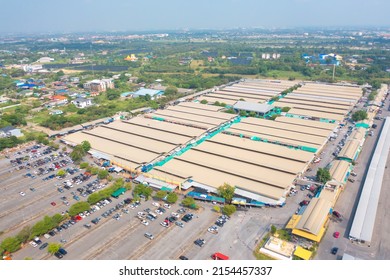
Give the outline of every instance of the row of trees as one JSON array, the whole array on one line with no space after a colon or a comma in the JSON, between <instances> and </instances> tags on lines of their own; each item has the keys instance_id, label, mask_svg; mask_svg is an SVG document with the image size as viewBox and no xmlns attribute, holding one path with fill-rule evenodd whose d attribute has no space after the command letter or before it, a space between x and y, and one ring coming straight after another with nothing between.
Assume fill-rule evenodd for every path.
<instances>
[{"instance_id":1,"label":"row of trees","mask_svg":"<svg viewBox=\"0 0 390 280\"><path fill-rule=\"evenodd\" d=\"M30 226L26 226L15 236L8 237L3 240L0 245L0 251L7 251L11 253L16 251L20 249L21 244L33 239L35 236L39 236L46 233L59 225L59 224L68 217L66 215L62 216L61 214L56 214L52 216L46 216L41 220L31 227Z\"/></svg>"}]
</instances>

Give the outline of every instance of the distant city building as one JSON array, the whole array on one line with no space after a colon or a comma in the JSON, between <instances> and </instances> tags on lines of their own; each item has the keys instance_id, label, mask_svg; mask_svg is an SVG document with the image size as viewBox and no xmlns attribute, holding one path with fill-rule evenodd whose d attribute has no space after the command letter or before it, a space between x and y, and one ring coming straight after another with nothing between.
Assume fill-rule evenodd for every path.
<instances>
[{"instance_id":1,"label":"distant city building","mask_svg":"<svg viewBox=\"0 0 390 280\"><path fill-rule=\"evenodd\" d=\"M12 126L5 126L7 127L0 128L0 138L10 137L12 136L19 137L23 136L23 134L20 129L16 128Z\"/></svg>"},{"instance_id":2,"label":"distant city building","mask_svg":"<svg viewBox=\"0 0 390 280\"><path fill-rule=\"evenodd\" d=\"M343 58L342 56L332 53L328 54L319 54L318 56L312 55L314 56L311 56L307 54L303 54L302 57L306 62L307 63L318 63L324 65L340 65Z\"/></svg>"},{"instance_id":3,"label":"distant city building","mask_svg":"<svg viewBox=\"0 0 390 280\"><path fill-rule=\"evenodd\" d=\"M38 62L36 63L49 63L54 61L54 58L46 57L42 57L36 61Z\"/></svg>"},{"instance_id":4,"label":"distant city building","mask_svg":"<svg viewBox=\"0 0 390 280\"><path fill-rule=\"evenodd\" d=\"M43 66L39 64L40 65L36 64L38 65L23 65L22 67L23 71L30 73L38 72L38 71L43 69Z\"/></svg>"},{"instance_id":5,"label":"distant city building","mask_svg":"<svg viewBox=\"0 0 390 280\"><path fill-rule=\"evenodd\" d=\"M72 103L78 108L85 108L93 105L92 100L93 99L82 98L78 98L72 101Z\"/></svg>"},{"instance_id":6,"label":"distant city building","mask_svg":"<svg viewBox=\"0 0 390 280\"><path fill-rule=\"evenodd\" d=\"M112 79L104 79L100 80L93 80L89 82L83 84L84 89L89 90L87 91L104 92L108 89L112 89L116 87L115 86Z\"/></svg>"},{"instance_id":7,"label":"distant city building","mask_svg":"<svg viewBox=\"0 0 390 280\"><path fill-rule=\"evenodd\" d=\"M132 55L128 55L128 56L124 58L124 60L129 61L136 61L139 59L134 55L136 54L130 54Z\"/></svg>"}]
</instances>

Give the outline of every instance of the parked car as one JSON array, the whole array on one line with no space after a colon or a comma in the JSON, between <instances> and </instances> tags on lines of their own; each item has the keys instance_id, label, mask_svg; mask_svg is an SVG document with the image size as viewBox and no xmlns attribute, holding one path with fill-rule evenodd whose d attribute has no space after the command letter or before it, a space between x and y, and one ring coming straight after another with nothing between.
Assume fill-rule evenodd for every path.
<instances>
[{"instance_id":1,"label":"parked car","mask_svg":"<svg viewBox=\"0 0 390 280\"><path fill-rule=\"evenodd\" d=\"M337 211L333 211L332 213L335 217L340 218L342 218L342 215Z\"/></svg>"},{"instance_id":2,"label":"parked car","mask_svg":"<svg viewBox=\"0 0 390 280\"><path fill-rule=\"evenodd\" d=\"M331 249L331 253L334 255L336 255L338 251L338 247L334 247Z\"/></svg>"},{"instance_id":3,"label":"parked car","mask_svg":"<svg viewBox=\"0 0 390 280\"><path fill-rule=\"evenodd\" d=\"M206 243L204 239L198 239L193 242L200 247L204 247L202 246Z\"/></svg>"},{"instance_id":4,"label":"parked car","mask_svg":"<svg viewBox=\"0 0 390 280\"><path fill-rule=\"evenodd\" d=\"M38 248L41 250L45 249L48 245L48 243L44 243Z\"/></svg>"},{"instance_id":5,"label":"parked car","mask_svg":"<svg viewBox=\"0 0 390 280\"><path fill-rule=\"evenodd\" d=\"M336 232L338 231L334 232L334 235L333 233L334 238L339 238L340 236L340 232Z\"/></svg>"},{"instance_id":6,"label":"parked car","mask_svg":"<svg viewBox=\"0 0 390 280\"><path fill-rule=\"evenodd\" d=\"M154 237L150 232L149 234L148 232L144 234L145 237L151 240L155 239L154 238Z\"/></svg>"}]
</instances>

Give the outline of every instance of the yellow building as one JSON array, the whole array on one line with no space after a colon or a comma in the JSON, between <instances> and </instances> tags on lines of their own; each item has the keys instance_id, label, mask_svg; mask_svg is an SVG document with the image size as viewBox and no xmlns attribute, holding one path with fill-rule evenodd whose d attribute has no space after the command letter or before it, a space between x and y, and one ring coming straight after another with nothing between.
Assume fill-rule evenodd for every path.
<instances>
[{"instance_id":1,"label":"yellow building","mask_svg":"<svg viewBox=\"0 0 390 280\"><path fill-rule=\"evenodd\" d=\"M292 229L292 234L314 241L319 242L322 238L325 232L327 221L328 223L329 214L332 204L330 201L320 198L313 198L302 215L294 215L289 222L286 227Z\"/></svg>"},{"instance_id":2,"label":"yellow building","mask_svg":"<svg viewBox=\"0 0 390 280\"><path fill-rule=\"evenodd\" d=\"M139 59L134 55L136 54L130 54L132 55L128 55L125 59L124 57L124 60L129 61L136 61Z\"/></svg>"}]
</instances>

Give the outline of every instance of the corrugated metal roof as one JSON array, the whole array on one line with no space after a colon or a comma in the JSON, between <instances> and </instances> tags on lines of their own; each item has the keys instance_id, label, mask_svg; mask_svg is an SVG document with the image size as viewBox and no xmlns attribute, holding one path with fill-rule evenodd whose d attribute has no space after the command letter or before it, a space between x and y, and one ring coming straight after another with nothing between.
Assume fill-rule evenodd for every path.
<instances>
[{"instance_id":1,"label":"corrugated metal roof","mask_svg":"<svg viewBox=\"0 0 390 280\"><path fill-rule=\"evenodd\" d=\"M348 140L345 145L340 152L339 151L338 157L342 158L346 158L352 160L356 159L354 158L360 146L361 142L358 140Z\"/></svg>"},{"instance_id":2,"label":"corrugated metal roof","mask_svg":"<svg viewBox=\"0 0 390 280\"><path fill-rule=\"evenodd\" d=\"M272 105L262 103L264 104L242 101L238 101L233 107L234 109L241 110L257 112L265 114L272 110L275 107Z\"/></svg>"},{"instance_id":3,"label":"corrugated metal roof","mask_svg":"<svg viewBox=\"0 0 390 280\"><path fill-rule=\"evenodd\" d=\"M331 176L332 176L332 179L340 183L341 184L345 183L346 179L346 176L350 169L351 164L349 162L342 160L335 160L331 163L331 167L329 171Z\"/></svg>"},{"instance_id":4,"label":"corrugated metal roof","mask_svg":"<svg viewBox=\"0 0 390 280\"><path fill-rule=\"evenodd\" d=\"M375 220L383 178L390 148L390 117L387 117L373 155L366 177L360 197L358 206L354 218L349 235L352 238L370 243L374 228Z\"/></svg>"},{"instance_id":5,"label":"corrugated metal roof","mask_svg":"<svg viewBox=\"0 0 390 280\"><path fill-rule=\"evenodd\" d=\"M316 235L318 235L323 227L327 219L331 206L331 202L320 198L313 198L309 204L306 210L302 216L296 227L296 228L310 233Z\"/></svg>"}]
</instances>

